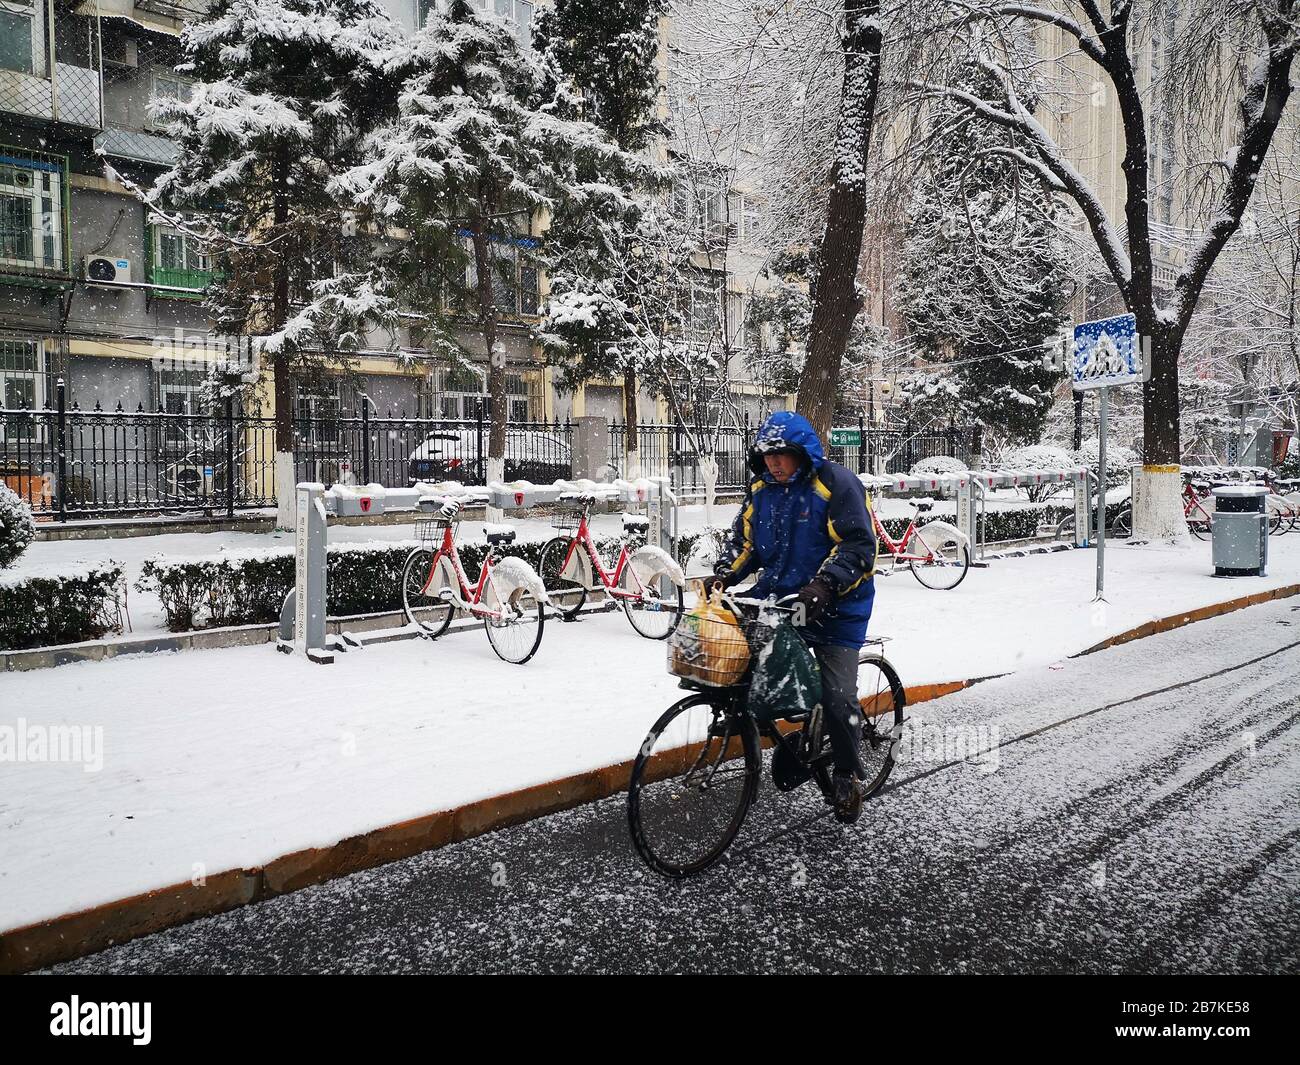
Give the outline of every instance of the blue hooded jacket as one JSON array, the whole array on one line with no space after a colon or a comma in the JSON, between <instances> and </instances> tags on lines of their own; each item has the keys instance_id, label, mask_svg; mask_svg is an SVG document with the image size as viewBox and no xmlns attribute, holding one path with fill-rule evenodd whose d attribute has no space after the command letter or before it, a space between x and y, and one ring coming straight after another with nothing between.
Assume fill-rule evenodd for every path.
<instances>
[{"instance_id":1,"label":"blue hooded jacket","mask_svg":"<svg viewBox=\"0 0 1300 1065\"><path fill-rule=\"evenodd\" d=\"M755 572L762 572L751 594L757 597L793 595L818 575L825 579L837 597L823 616L808 625L803 634L810 643L857 647L863 644L873 604L877 544L862 482L848 469L825 458L821 441L806 418L794 412L775 412L761 426L755 442L781 439L805 458L799 471L783 485L768 474L762 453L751 448L748 463L755 475L732 529L730 543L718 565L732 584Z\"/></svg>"}]
</instances>

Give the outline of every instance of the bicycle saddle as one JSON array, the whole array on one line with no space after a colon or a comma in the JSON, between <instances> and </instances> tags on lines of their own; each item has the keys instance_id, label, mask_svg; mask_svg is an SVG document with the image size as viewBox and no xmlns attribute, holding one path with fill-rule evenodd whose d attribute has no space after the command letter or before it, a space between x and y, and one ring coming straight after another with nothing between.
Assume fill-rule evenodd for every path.
<instances>
[{"instance_id":1,"label":"bicycle saddle","mask_svg":"<svg viewBox=\"0 0 1300 1065\"><path fill-rule=\"evenodd\" d=\"M486 540L489 545L503 545L513 543L517 536L517 532L514 528L500 527L490 527L486 535Z\"/></svg>"},{"instance_id":2,"label":"bicycle saddle","mask_svg":"<svg viewBox=\"0 0 1300 1065\"><path fill-rule=\"evenodd\" d=\"M933 509L934 505L934 500L924 499L926 500L908 500L907 502L920 513L924 513Z\"/></svg>"}]
</instances>

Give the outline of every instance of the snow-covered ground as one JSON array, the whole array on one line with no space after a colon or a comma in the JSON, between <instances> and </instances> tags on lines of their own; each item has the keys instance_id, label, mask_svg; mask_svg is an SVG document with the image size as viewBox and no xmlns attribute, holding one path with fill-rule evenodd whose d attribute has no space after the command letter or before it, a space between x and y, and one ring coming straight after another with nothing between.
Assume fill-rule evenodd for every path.
<instances>
[{"instance_id":1,"label":"snow-covered ground","mask_svg":"<svg viewBox=\"0 0 1300 1065\"><path fill-rule=\"evenodd\" d=\"M638 638L620 614L602 614L569 625L551 622L535 660L520 668L498 661L478 629L434 642L402 641L342 655L333 666L321 667L262 646L120 658L26 673L0 674L0 727L63 726L102 728L102 770L87 773L80 763L5 763L0 779L0 930L226 869L260 865L284 853L327 844L369 829L630 758L653 720L679 693L664 667L665 646ZM1107 552L1109 605L1093 606L1094 552L1074 551L994 562L949 593L924 590L906 571L879 580L872 631L892 638L886 649L907 684L983 676L1049 664L1148 620L1300 580L1300 536L1274 538L1268 578L1227 580L1211 578L1208 543L1182 548L1114 547Z\"/></svg>"}]
</instances>

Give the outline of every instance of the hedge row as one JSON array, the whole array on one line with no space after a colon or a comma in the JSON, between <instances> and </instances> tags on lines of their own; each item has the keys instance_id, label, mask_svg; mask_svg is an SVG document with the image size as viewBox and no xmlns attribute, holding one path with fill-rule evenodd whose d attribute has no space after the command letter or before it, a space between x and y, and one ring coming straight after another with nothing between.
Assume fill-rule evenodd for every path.
<instances>
[{"instance_id":1,"label":"hedge row","mask_svg":"<svg viewBox=\"0 0 1300 1065\"><path fill-rule=\"evenodd\" d=\"M285 596L294 587L295 551L287 548L250 555L236 554L183 559L161 558L146 560L135 588L141 592L159 595L169 631L178 632L202 628L278 621ZM370 544L340 544L327 547L327 615L337 617L401 610L401 575L406 559L418 543L413 540ZM487 551L487 544L471 543L458 545L461 561L471 580L476 578ZM523 559L537 569L546 541L510 545L501 553ZM618 551L618 539L597 540L598 549L606 559Z\"/></svg>"},{"instance_id":2,"label":"hedge row","mask_svg":"<svg viewBox=\"0 0 1300 1065\"><path fill-rule=\"evenodd\" d=\"M72 574L19 576L7 574L0 582L0 650L19 650L92 640L121 629L119 589L123 587L121 566L111 563L90 566Z\"/></svg>"}]
</instances>

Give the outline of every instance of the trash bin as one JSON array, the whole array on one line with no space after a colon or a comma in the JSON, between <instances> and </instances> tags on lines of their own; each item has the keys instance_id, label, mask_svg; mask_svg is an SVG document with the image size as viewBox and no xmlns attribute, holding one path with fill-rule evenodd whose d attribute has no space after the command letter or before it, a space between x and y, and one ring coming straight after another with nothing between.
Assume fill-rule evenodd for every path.
<instances>
[{"instance_id":1,"label":"trash bin","mask_svg":"<svg viewBox=\"0 0 1300 1065\"><path fill-rule=\"evenodd\" d=\"M1268 538L1266 506L1267 490L1266 486L1237 484L1212 488L1215 504L1212 522L1212 557L1215 576L1264 576L1266 571Z\"/></svg>"}]
</instances>

